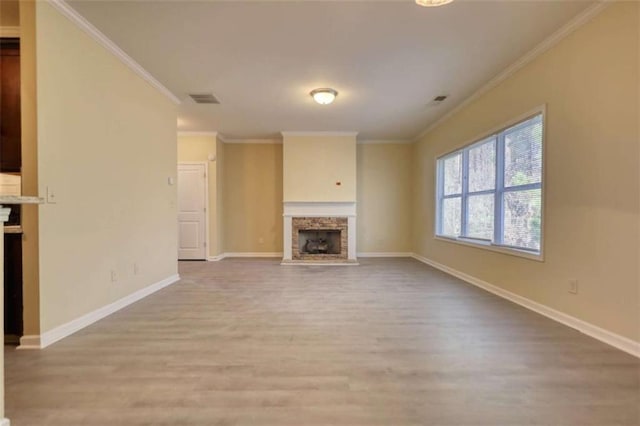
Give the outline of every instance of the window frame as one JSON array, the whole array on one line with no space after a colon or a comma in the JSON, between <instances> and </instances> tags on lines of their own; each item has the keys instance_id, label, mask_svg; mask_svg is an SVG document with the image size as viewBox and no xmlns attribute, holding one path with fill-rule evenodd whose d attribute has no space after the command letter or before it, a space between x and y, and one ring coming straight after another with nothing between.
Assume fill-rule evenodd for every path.
<instances>
[{"instance_id":1,"label":"window frame","mask_svg":"<svg viewBox=\"0 0 640 426\"><path fill-rule=\"evenodd\" d=\"M546 167L546 105L542 105L532 110L518 116L449 151L435 157L435 202L434 239L525 258L538 261L544 261L544 244L546 205L545 199ZM542 142L541 182L508 187L504 187L504 164L505 130L517 129L519 125L539 115L541 117L542 129ZM530 189L540 189L541 193L540 222L540 247L539 251L493 242L501 240L504 220L503 201L505 193L523 191ZM487 142L494 137L496 163L495 184L493 189L468 193L468 154L471 149ZM492 240L463 236L467 231L468 220L467 215L468 201L469 195L494 194L494 226ZM444 179L444 168L439 166L441 161L458 154L462 154L462 184L461 193L455 194L443 195ZM442 199L461 198L461 236L442 235L441 231L442 224Z\"/></svg>"}]
</instances>

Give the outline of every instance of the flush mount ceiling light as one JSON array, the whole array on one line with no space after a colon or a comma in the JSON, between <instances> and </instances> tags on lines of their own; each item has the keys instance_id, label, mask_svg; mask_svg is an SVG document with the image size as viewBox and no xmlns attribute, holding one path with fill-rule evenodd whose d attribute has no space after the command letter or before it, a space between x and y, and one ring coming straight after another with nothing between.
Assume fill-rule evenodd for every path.
<instances>
[{"instance_id":1,"label":"flush mount ceiling light","mask_svg":"<svg viewBox=\"0 0 640 426\"><path fill-rule=\"evenodd\" d=\"M445 5L452 2L454 0L415 0L416 4L427 7L433 7Z\"/></svg>"},{"instance_id":2,"label":"flush mount ceiling light","mask_svg":"<svg viewBox=\"0 0 640 426\"><path fill-rule=\"evenodd\" d=\"M315 89L310 92L310 94L317 103L323 105L327 105L332 103L335 99L339 92L331 88L318 88L320 89Z\"/></svg>"}]
</instances>

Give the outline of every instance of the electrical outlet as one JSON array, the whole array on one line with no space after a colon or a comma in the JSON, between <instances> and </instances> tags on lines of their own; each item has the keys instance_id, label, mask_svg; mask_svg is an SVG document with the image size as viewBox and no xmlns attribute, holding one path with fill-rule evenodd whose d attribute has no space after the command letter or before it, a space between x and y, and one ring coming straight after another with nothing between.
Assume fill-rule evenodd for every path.
<instances>
[{"instance_id":1,"label":"electrical outlet","mask_svg":"<svg viewBox=\"0 0 640 426\"><path fill-rule=\"evenodd\" d=\"M568 292L572 294L578 294L578 280L576 279L570 279L568 285Z\"/></svg>"},{"instance_id":2,"label":"electrical outlet","mask_svg":"<svg viewBox=\"0 0 640 426\"><path fill-rule=\"evenodd\" d=\"M116 282L118 278L117 273L115 270L111 270L111 280L112 282Z\"/></svg>"},{"instance_id":3,"label":"electrical outlet","mask_svg":"<svg viewBox=\"0 0 640 426\"><path fill-rule=\"evenodd\" d=\"M138 263L134 263L133 266L133 271L134 275L138 275L140 271Z\"/></svg>"}]
</instances>

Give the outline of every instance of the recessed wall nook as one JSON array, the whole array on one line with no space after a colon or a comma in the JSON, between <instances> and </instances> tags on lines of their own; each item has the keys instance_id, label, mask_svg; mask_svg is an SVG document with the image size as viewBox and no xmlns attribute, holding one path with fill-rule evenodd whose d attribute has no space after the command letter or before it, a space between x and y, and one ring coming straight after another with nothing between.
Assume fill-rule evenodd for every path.
<instances>
[{"instance_id":1,"label":"recessed wall nook","mask_svg":"<svg viewBox=\"0 0 640 426\"><path fill-rule=\"evenodd\" d=\"M310 132L301 133L283 132L283 264L323 264L352 265L357 264L356 247L356 133Z\"/></svg>"}]
</instances>

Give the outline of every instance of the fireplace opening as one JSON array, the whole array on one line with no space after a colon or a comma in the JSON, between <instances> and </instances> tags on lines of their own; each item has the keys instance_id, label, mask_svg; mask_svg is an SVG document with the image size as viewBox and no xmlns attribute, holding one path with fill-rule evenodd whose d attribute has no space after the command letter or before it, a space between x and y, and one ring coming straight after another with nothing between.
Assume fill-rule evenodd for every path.
<instances>
[{"instance_id":1,"label":"fireplace opening","mask_svg":"<svg viewBox=\"0 0 640 426\"><path fill-rule=\"evenodd\" d=\"M324 230L313 229L311 230L298 230L298 245L300 253L305 254L321 255L324 254L341 254L341 230Z\"/></svg>"},{"instance_id":2,"label":"fireplace opening","mask_svg":"<svg viewBox=\"0 0 640 426\"><path fill-rule=\"evenodd\" d=\"M315 216L311 217L302 216L298 217L292 217L291 221L292 225L291 238L291 254L292 260L299 261L336 261L347 260L348 256L348 218L344 217L325 217Z\"/></svg>"}]
</instances>

